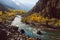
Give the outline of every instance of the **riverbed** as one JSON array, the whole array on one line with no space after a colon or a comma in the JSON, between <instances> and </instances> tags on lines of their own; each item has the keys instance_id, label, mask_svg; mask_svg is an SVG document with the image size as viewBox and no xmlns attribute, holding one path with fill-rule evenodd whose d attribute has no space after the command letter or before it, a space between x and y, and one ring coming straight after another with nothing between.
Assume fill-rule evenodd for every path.
<instances>
[{"instance_id":1,"label":"riverbed","mask_svg":"<svg viewBox=\"0 0 60 40\"><path fill-rule=\"evenodd\" d=\"M38 29L31 27L31 26L21 22L21 18L23 18L19 15L16 15L16 16L12 23L11 24L11 25L19 27L18 32L20 29L24 29L25 31L25 35L31 37L35 38L39 37L43 40L60 40L60 31L59 33L56 31L51 31L45 30L47 31L44 30L43 32L40 28L39 30L41 31L42 35L37 35L37 33Z\"/></svg>"}]
</instances>

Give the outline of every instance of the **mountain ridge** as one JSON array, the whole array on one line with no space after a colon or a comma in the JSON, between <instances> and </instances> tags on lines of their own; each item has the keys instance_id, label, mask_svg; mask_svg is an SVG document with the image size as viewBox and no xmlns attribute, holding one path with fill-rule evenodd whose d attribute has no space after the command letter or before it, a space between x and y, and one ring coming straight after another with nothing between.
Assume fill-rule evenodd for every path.
<instances>
[{"instance_id":1,"label":"mountain ridge","mask_svg":"<svg viewBox=\"0 0 60 40\"><path fill-rule=\"evenodd\" d=\"M27 6L22 3L18 3L21 5L18 5L14 2L10 0L11 1L5 0L7 1L3 0L0 0L0 4L1 3L5 5L7 5L11 7L16 9L17 10L22 10L29 11L31 8L31 6Z\"/></svg>"},{"instance_id":2,"label":"mountain ridge","mask_svg":"<svg viewBox=\"0 0 60 40\"><path fill-rule=\"evenodd\" d=\"M32 13L37 13L41 12L44 16L47 16L51 18L53 17L54 18L60 19L60 0L39 0L33 8L33 9L29 11L30 15Z\"/></svg>"}]
</instances>

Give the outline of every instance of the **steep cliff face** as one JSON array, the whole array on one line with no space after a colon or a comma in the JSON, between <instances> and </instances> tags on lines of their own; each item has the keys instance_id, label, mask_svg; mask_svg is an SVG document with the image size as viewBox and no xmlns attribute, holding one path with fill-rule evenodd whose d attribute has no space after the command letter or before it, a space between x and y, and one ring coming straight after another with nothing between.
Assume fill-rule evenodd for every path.
<instances>
[{"instance_id":1,"label":"steep cliff face","mask_svg":"<svg viewBox=\"0 0 60 40\"><path fill-rule=\"evenodd\" d=\"M43 13L45 17L46 16L57 18L60 19L60 0L39 0L33 8L33 9L29 11L30 13L39 12L37 13L42 12L42 15Z\"/></svg>"},{"instance_id":2,"label":"steep cliff face","mask_svg":"<svg viewBox=\"0 0 60 40\"><path fill-rule=\"evenodd\" d=\"M48 0L39 0L30 12L39 12L43 10L41 9L44 9L46 5Z\"/></svg>"}]
</instances>

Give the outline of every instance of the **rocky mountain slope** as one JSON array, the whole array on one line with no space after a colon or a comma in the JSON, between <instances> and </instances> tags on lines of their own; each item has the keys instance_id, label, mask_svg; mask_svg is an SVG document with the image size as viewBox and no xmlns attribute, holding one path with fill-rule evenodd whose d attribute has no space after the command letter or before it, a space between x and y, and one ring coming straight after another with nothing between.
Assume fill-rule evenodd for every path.
<instances>
[{"instance_id":1,"label":"rocky mountain slope","mask_svg":"<svg viewBox=\"0 0 60 40\"><path fill-rule=\"evenodd\" d=\"M41 13L45 16L49 16L51 19L51 17L60 19L60 0L39 0L33 8L33 9L28 12L30 13L34 13L39 12L37 13L41 12L43 12Z\"/></svg>"}]
</instances>

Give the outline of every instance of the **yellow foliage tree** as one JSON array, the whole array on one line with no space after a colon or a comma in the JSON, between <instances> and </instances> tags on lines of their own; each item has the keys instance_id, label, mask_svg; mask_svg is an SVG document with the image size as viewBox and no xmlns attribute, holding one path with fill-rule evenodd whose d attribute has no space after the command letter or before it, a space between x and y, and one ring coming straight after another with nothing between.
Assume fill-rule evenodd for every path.
<instances>
[{"instance_id":1,"label":"yellow foliage tree","mask_svg":"<svg viewBox=\"0 0 60 40\"><path fill-rule=\"evenodd\" d=\"M36 22L40 22L42 18L42 16L41 16L36 13L34 14L33 14L27 17L27 20L31 22L34 22L32 21Z\"/></svg>"},{"instance_id":2,"label":"yellow foliage tree","mask_svg":"<svg viewBox=\"0 0 60 40\"><path fill-rule=\"evenodd\" d=\"M2 15L2 11L0 11L0 15Z\"/></svg>"}]
</instances>

